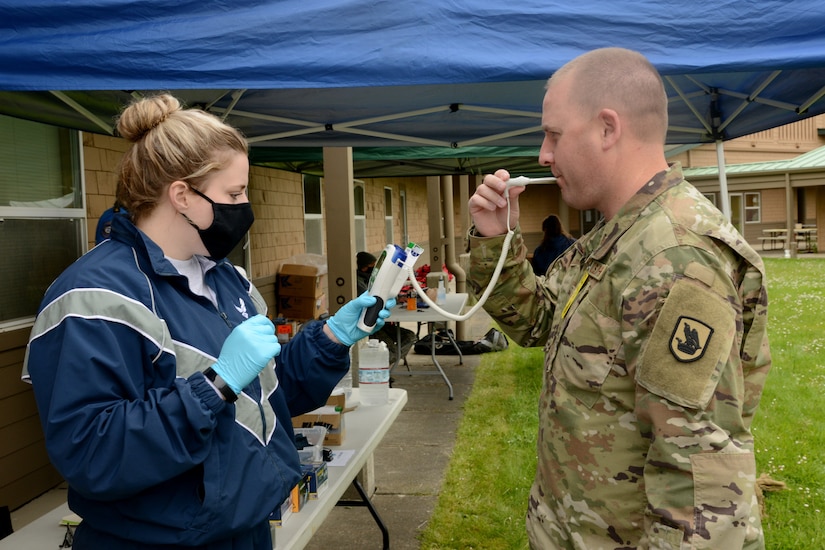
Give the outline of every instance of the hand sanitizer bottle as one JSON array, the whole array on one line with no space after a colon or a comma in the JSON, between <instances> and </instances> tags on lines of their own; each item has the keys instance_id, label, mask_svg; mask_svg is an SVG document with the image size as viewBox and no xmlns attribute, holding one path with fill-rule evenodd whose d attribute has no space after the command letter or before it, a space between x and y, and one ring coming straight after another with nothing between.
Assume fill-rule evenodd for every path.
<instances>
[{"instance_id":1,"label":"hand sanitizer bottle","mask_svg":"<svg viewBox=\"0 0 825 550\"><path fill-rule=\"evenodd\" d=\"M446 292L444 280L443 275L439 280L437 292L437 297L436 304L443 305L446 301Z\"/></svg>"}]
</instances>

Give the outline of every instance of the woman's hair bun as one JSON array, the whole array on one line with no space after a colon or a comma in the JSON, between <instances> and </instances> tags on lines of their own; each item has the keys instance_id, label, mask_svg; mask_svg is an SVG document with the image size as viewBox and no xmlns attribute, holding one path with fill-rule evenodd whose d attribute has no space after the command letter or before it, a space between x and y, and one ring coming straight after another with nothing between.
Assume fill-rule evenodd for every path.
<instances>
[{"instance_id":1,"label":"woman's hair bun","mask_svg":"<svg viewBox=\"0 0 825 550\"><path fill-rule=\"evenodd\" d=\"M118 118L117 129L119 135L131 142L138 142L149 132L165 121L171 114L181 109L180 103L174 96L163 94L138 100L127 107Z\"/></svg>"}]
</instances>

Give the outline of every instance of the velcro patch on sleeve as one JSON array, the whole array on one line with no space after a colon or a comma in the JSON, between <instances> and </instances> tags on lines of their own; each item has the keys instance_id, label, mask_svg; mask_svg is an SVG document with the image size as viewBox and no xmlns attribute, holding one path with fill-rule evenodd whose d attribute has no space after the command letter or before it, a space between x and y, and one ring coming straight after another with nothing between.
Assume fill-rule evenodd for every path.
<instances>
[{"instance_id":1,"label":"velcro patch on sleeve","mask_svg":"<svg viewBox=\"0 0 825 550\"><path fill-rule=\"evenodd\" d=\"M676 282L668 295L637 368L636 379L638 383L652 393L689 408L702 409L709 403L721 373L721 369L728 358L735 334L735 310L723 298L696 281L682 280Z\"/></svg>"}]
</instances>

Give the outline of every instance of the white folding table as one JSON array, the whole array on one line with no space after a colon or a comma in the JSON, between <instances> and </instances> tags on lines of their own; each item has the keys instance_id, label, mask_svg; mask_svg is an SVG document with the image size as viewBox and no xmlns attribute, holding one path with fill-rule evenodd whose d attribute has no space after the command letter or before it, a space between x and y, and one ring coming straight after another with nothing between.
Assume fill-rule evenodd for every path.
<instances>
[{"instance_id":1,"label":"white folding table","mask_svg":"<svg viewBox=\"0 0 825 550\"><path fill-rule=\"evenodd\" d=\"M400 351L396 355L396 360L391 370L395 371L400 359L400 353L401 337L400 322L406 322L427 323L430 340L431 355L433 363L437 370L433 371L412 370L408 368L407 375L424 374L438 374L443 378L449 390L449 400L453 399L453 389L450 381L439 362L435 353L435 337L436 333L433 329L433 324L450 320L433 308L427 307L414 310L408 310L405 303L394 307L387 321L397 323L396 349ZM438 306L450 314L460 315L468 299L468 293L448 293L444 304ZM451 343L455 348L459 357L459 364L463 364L463 356L450 331L445 331Z\"/></svg>"}]
</instances>

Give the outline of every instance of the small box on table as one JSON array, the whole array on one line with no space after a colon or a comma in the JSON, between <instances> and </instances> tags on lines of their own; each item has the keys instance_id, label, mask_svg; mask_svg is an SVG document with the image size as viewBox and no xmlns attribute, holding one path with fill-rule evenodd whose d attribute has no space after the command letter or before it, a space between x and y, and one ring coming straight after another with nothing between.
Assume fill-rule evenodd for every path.
<instances>
[{"instance_id":1,"label":"small box on table","mask_svg":"<svg viewBox=\"0 0 825 550\"><path fill-rule=\"evenodd\" d=\"M342 444L345 433L344 418L344 413L346 409L346 399L344 395L333 395L328 398L326 405L308 413L294 417L292 418L293 428L308 428L318 426L326 427L326 435L324 439L324 445L334 446L338 446Z\"/></svg>"},{"instance_id":2,"label":"small box on table","mask_svg":"<svg viewBox=\"0 0 825 550\"><path fill-rule=\"evenodd\" d=\"M296 486L291 490L290 495L291 511L294 513L298 513L309 498L309 484L306 476L302 476Z\"/></svg>"},{"instance_id":3,"label":"small box on table","mask_svg":"<svg viewBox=\"0 0 825 550\"><path fill-rule=\"evenodd\" d=\"M270 524L280 528L283 525L292 513L292 509L291 492L282 503L275 510L271 512L269 518Z\"/></svg>"},{"instance_id":4,"label":"small box on table","mask_svg":"<svg viewBox=\"0 0 825 550\"><path fill-rule=\"evenodd\" d=\"M326 487L328 479L328 466L326 462L322 462L311 464L302 464L302 471L309 487L309 500L317 500L319 495Z\"/></svg>"}]
</instances>

